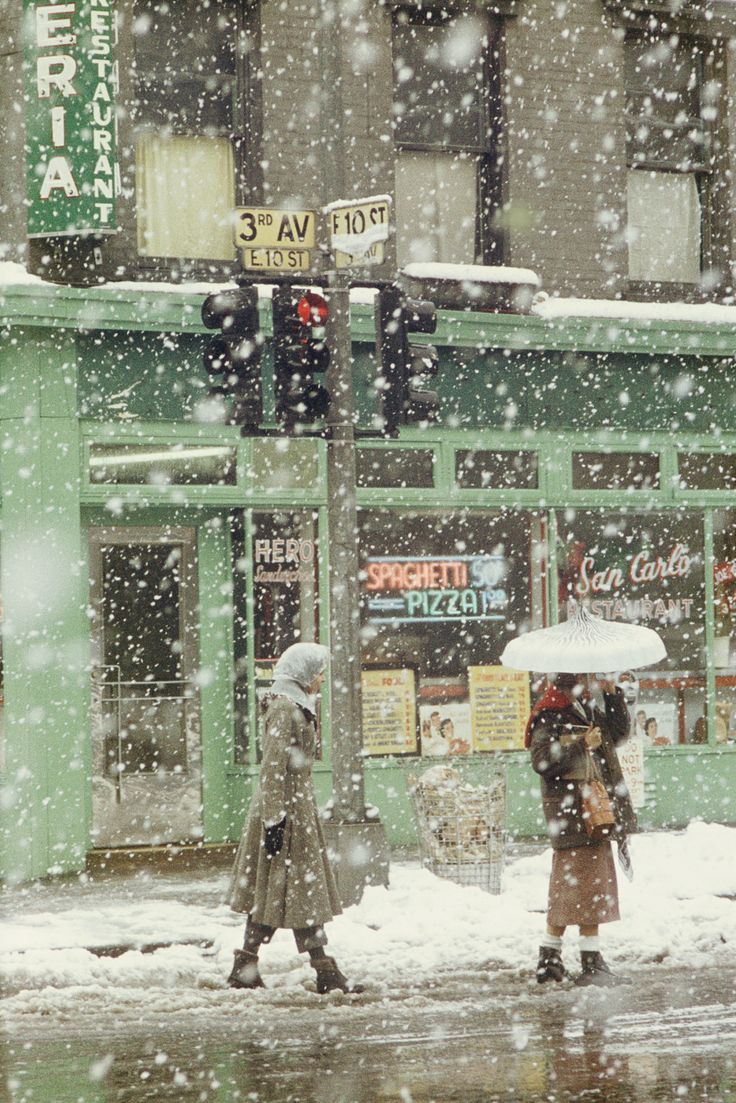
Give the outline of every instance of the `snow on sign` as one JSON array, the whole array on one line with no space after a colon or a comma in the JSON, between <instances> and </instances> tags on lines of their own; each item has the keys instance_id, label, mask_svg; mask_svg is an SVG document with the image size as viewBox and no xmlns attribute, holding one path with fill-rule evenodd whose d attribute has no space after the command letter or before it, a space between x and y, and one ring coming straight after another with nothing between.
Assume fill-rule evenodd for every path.
<instances>
[{"instance_id":1,"label":"snow on sign","mask_svg":"<svg viewBox=\"0 0 736 1103\"><path fill-rule=\"evenodd\" d=\"M383 263L384 257L384 242L388 239L390 226L389 221L391 198L388 194L348 201L344 200L336 201L323 209L328 219L331 245L335 253L336 268Z\"/></svg>"},{"instance_id":2,"label":"snow on sign","mask_svg":"<svg viewBox=\"0 0 736 1103\"><path fill-rule=\"evenodd\" d=\"M283 271L301 271L310 268L311 250L315 244L315 212L311 210L301 211L266 208L237 208L235 212L234 243L241 252L243 267L258 270Z\"/></svg>"},{"instance_id":3,"label":"snow on sign","mask_svg":"<svg viewBox=\"0 0 736 1103\"><path fill-rule=\"evenodd\" d=\"M116 61L114 56L116 33L112 0L77 0L61 4L48 4L25 0L25 61L27 220L29 237L78 234L82 229L108 234L116 231L115 199L118 189L115 117Z\"/></svg>"}]
</instances>

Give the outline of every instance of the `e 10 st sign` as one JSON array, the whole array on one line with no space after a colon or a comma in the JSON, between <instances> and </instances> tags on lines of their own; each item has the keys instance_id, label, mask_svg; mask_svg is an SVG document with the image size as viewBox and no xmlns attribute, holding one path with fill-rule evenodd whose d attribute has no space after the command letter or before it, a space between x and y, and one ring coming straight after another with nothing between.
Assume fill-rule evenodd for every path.
<instances>
[{"instance_id":1,"label":"e 10 st sign","mask_svg":"<svg viewBox=\"0 0 736 1103\"><path fill-rule=\"evenodd\" d=\"M115 89L117 84L114 54L115 20L113 0L71 0L62 4L24 0L27 198L28 237L96 232L102 234L116 231L115 200L117 185Z\"/></svg>"}]
</instances>

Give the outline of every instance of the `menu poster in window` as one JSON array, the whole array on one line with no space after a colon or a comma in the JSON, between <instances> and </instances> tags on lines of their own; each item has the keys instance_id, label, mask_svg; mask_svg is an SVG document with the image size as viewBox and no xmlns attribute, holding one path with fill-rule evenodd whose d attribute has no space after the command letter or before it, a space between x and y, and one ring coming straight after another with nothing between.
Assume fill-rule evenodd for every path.
<instances>
[{"instance_id":1,"label":"menu poster in window","mask_svg":"<svg viewBox=\"0 0 736 1103\"><path fill-rule=\"evenodd\" d=\"M466 754L470 752L472 739L470 702L467 700L420 705L421 752L423 757L435 757L449 755Z\"/></svg>"},{"instance_id":2,"label":"menu poster in window","mask_svg":"<svg viewBox=\"0 0 736 1103\"><path fill-rule=\"evenodd\" d=\"M472 745L473 751L494 751L523 748L524 743L524 733L530 710L529 674L523 671L515 671L502 666L468 666L471 715Z\"/></svg>"},{"instance_id":3,"label":"menu poster in window","mask_svg":"<svg viewBox=\"0 0 736 1103\"><path fill-rule=\"evenodd\" d=\"M362 724L363 750L365 755L404 755L417 753L416 689L416 676L413 668L375 669L368 668L362 671Z\"/></svg>"}]
</instances>

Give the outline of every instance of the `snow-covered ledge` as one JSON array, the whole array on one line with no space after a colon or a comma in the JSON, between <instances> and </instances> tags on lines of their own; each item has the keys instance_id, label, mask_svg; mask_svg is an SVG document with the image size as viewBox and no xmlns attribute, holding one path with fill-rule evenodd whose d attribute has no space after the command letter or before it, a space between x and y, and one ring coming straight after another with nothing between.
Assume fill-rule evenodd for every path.
<instances>
[{"instance_id":1,"label":"snow-covered ledge","mask_svg":"<svg viewBox=\"0 0 736 1103\"><path fill-rule=\"evenodd\" d=\"M399 274L399 282L410 295L424 295L439 307L457 310L474 310L480 312L499 312L528 315L535 292L542 286L539 277L530 269L502 266L489 266L428 262L404 265Z\"/></svg>"},{"instance_id":2,"label":"snow-covered ledge","mask_svg":"<svg viewBox=\"0 0 736 1103\"><path fill-rule=\"evenodd\" d=\"M535 296L532 305L532 314L546 320L573 318L585 318L674 322L675 323L722 324L736 325L736 305L709 303L694 304L673 302L664 303L617 300L570 298L549 296L542 292Z\"/></svg>"}]
</instances>

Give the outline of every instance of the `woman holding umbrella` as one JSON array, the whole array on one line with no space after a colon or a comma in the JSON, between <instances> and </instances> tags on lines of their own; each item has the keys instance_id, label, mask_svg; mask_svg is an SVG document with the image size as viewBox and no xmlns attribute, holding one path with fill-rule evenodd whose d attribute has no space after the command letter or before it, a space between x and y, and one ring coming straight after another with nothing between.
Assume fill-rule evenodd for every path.
<instances>
[{"instance_id":1,"label":"woman holding umbrella","mask_svg":"<svg viewBox=\"0 0 736 1103\"><path fill-rule=\"evenodd\" d=\"M562 941L567 925L579 926L582 971L576 983L606 985L618 982L600 952L598 925L620 919L615 865L610 838L624 842L627 833L636 829L636 819L623 778L615 748L629 737L629 717L622 691L606 680L599 683L606 707L603 712L592 704L588 675L560 673L534 708L527 726L526 745L530 749L533 768L540 775L543 807L553 852L552 872L550 877L546 933L541 943L536 974L539 982L563 980L565 973L561 955ZM589 777L597 775L603 780L616 819L608 835L598 838L589 834L586 826L583 794Z\"/></svg>"},{"instance_id":2,"label":"woman holding umbrella","mask_svg":"<svg viewBox=\"0 0 736 1103\"><path fill-rule=\"evenodd\" d=\"M628 876L632 876L626 834L636 829L636 819L615 749L629 737L630 719L622 691L606 679L597 683L604 697L603 711L592 703L590 671L644 666L667 656L658 634L644 627L603 621L578 608L569 621L516 638L506 648L500 660L509 667L555 673L541 699L533 707L526 729L526 745L531 753L532 766L540 777L543 807L553 853L548 902L547 929L541 943L536 974L539 982L562 981L566 975L561 955L562 941L567 925L579 926L582 970L576 983L602 986L620 982L601 957L598 925L619 919L618 890L610 840L617 841L619 860ZM586 801L593 781L601 781L610 802L613 823L601 833L592 833Z\"/></svg>"}]
</instances>

